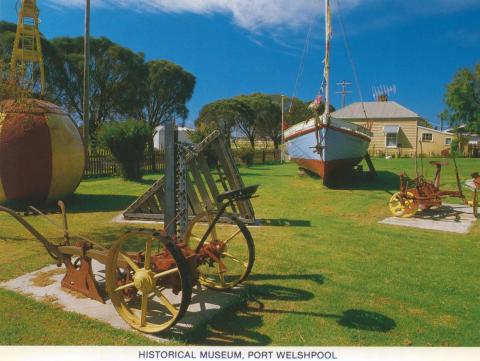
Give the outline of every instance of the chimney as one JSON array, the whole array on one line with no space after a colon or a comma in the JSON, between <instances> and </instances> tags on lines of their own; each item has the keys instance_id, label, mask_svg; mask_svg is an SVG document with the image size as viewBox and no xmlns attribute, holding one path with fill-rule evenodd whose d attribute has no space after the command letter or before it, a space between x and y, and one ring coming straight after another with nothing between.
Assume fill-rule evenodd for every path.
<instances>
[{"instance_id":1,"label":"chimney","mask_svg":"<svg viewBox=\"0 0 480 361\"><path fill-rule=\"evenodd\" d=\"M379 102L387 102L388 100L388 95L385 93L383 93L378 95L377 100Z\"/></svg>"}]
</instances>

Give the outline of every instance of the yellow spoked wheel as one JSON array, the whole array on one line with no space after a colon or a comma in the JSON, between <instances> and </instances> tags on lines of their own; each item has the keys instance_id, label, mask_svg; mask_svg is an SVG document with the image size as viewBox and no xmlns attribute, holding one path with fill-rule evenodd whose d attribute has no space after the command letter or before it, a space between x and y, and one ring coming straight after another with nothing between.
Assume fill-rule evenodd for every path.
<instances>
[{"instance_id":1,"label":"yellow spoked wheel","mask_svg":"<svg viewBox=\"0 0 480 361\"><path fill-rule=\"evenodd\" d=\"M239 220L233 216L229 216L233 224L216 224L208 236L203 246L199 251L200 256L198 268L200 284L213 289L224 290L232 288L245 280L250 273L254 263L255 255L255 251L253 239L247 227ZM188 246L195 250L199 244L202 238L215 216L215 213L205 213L197 215L190 223L185 236L185 240ZM204 222L208 219L208 223Z\"/></svg>"},{"instance_id":2,"label":"yellow spoked wheel","mask_svg":"<svg viewBox=\"0 0 480 361\"><path fill-rule=\"evenodd\" d=\"M390 199L389 204L389 208L392 214L397 217L407 218L413 216L417 212L418 208L418 202L415 198L414 194L410 192L407 192L405 197L401 192L396 192Z\"/></svg>"},{"instance_id":3,"label":"yellow spoked wheel","mask_svg":"<svg viewBox=\"0 0 480 361\"><path fill-rule=\"evenodd\" d=\"M183 316L190 302L192 288L187 264L185 258L176 246L154 231L140 230L128 233L113 244L109 252L106 267L106 287L113 305L121 317L134 328L145 333L156 333L167 329L172 326Z\"/></svg>"}]
</instances>

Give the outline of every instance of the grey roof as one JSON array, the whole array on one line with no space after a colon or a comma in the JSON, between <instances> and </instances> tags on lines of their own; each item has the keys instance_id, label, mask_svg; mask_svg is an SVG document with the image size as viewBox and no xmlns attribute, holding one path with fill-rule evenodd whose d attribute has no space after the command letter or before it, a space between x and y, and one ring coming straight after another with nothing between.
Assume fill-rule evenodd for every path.
<instances>
[{"instance_id":1,"label":"grey roof","mask_svg":"<svg viewBox=\"0 0 480 361\"><path fill-rule=\"evenodd\" d=\"M380 102L379 100L374 102L364 102L365 113L369 119L394 119L417 118L421 118L418 114L408 109L393 101ZM332 116L336 118L347 119L365 119L365 116L361 102L357 102L351 104L332 113Z\"/></svg>"}]
</instances>

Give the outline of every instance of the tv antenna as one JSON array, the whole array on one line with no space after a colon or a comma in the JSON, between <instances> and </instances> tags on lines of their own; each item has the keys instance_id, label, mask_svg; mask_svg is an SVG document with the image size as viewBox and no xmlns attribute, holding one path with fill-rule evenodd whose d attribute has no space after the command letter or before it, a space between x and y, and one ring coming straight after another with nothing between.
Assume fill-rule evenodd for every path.
<instances>
[{"instance_id":1,"label":"tv antenna","mask_svg":"<svg viewBox=\"0 0 480 361\"><path fill-rule=\"evenodd\" d=\"M372 91L374 99L377 101L388 101L390 95L395 95L397 90L395 84L391 85L381 85L372 87Z\"/></svg>"},{"instance_id":2,"label":"tv antenna","mask_svg":"<svg viewBox=\"0 0 480 361\"><path fill-rule=\"evenodd\" d=\"M337 82L336 85L342 87L342 89L341 91L337 91L336 94L341 94L342 96L342 108L345 107L346 94L352 93L352 91L347 90L347 86L350 85L352 85L352 82L343 80L341 82Z\"/></svg>"}]
</instances>

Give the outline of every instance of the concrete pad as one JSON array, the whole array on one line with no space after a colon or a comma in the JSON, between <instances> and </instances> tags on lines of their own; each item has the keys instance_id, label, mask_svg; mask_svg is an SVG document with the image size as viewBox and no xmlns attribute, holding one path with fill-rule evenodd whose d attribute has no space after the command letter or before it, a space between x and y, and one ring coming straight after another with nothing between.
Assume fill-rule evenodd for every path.
<instances>
[{"instance_id":1,"label":"concrete pad","mask_svg":"<svg viewBox=\"0 0 480 361\"><path fill-rule=\"evenodd\" d=\"M440 207L419 212L414 216L410 218L389 217L379 222L379 223L423 229L448 232L467 234L477 219L474 217L472 208L464 205L445 204Z\"/></svg>"},{"instance_id":2,"label":"concrete pad","mask_svg":"<svg viewBox=\"0 0 480 361\"><path fill-rule=\"evenodd\" d=\"M66 311L73 312L107 323L116 328L138 332L131 328L117 313L109 298L105 304L89 299L84 296L62 288L60 282L64 275L64 267L58 269L56 265L50 265L39 270L2 283L0 283L0 287L24 294L42 302L54 303ZM239 287L227 292L214 291L199 286L195 286L192 293L191 303L186 313L180 321L169 330L157 335L142 334L159 342L164 342L173 337L183 339L207 325L209 321L221 314L241 306L244 302L244 287ZM92 267L99 286L103 287L105 282L104 265L92 260ZM42 282L37 281L42 278Z\"/></svg>"},{"instance_id":3,"label":"concrete pad","mask_svg":"<svg viewBox=\"0 0 480 361\"><path fill-rule=\"evenodd\" d=\"M472 179L465 181L465 185L471 190L473 191L476 187L474 183L474 180Z\"/></svg>"}]
</instances>

